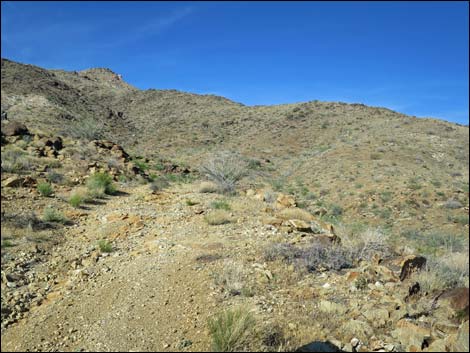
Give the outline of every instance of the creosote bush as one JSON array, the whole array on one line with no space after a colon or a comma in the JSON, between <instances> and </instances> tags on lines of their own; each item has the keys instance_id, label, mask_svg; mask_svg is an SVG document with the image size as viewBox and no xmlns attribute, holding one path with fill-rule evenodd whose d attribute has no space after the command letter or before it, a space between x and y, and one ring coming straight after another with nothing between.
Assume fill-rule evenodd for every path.
<instances>
[{"instance_id":1,"label":"creosote bush","mask_svg":"<svg viewBox=\"0 0 470 353\"><path fill-rule=\"evenodd\" d=\"M220 192L227 194L235 194L236 185L242 177L246 175L247 167L247 163L239 154L228 152L221 152L201 165L200 169L201 173L216 184Z\"/></svg>"}]
</instances>

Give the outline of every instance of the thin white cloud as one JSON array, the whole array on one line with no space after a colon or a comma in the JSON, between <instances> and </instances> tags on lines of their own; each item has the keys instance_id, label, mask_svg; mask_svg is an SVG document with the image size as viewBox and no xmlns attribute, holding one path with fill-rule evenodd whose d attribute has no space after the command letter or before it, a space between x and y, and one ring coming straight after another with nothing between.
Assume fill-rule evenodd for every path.
<instances>
[{"instance_id":1,"label":"thin white cloud","mask_svg":"<svg viewBox=\"0 0 470 353\"><path fill-rule=\"evenodd\" d=\"M140 26L131 29L129 33L123 36L116 40L106 43L102 43L101 48L107 48L121 46L141 39L159 34L173 26L192 13L193 13L193 7L186 7L185 8L179 9L170 14L165 17L160 17L155 19Z\"/></svg>"}]
</instances>

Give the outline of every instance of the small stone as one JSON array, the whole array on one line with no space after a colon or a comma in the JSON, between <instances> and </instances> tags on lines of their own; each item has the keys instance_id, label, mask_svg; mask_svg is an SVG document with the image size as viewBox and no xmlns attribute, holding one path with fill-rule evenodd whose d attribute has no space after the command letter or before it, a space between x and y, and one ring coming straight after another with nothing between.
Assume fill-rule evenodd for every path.
<instances>
[{"instance_id":1,"label":"small stone","mask_svg":"<svg viewBox=\"0 0 470 353\"><path fill-rule=\"evenodd\" d=\"M359 339L355 337L353 337L350 342L350 344L351 344L353 348L355 348L361 343Z\"/></svg>"}]
</instances>

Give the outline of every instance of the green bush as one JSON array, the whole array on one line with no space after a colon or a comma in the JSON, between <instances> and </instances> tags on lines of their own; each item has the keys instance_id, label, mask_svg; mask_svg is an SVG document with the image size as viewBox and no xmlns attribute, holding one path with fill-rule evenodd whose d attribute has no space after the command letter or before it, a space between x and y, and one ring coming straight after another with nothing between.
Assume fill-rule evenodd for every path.
<instances>
[{"instance_id":1,"label":"green bush","mask_svg":"<svg viewBox=\"0 0 470 353\"><path fill-rule=\"evenodd\" d=\"M54 222L58 223L67 224L69 221L61 212L49 206L44 210L43 219L44 221L49 222Z\"/></svg>"},{"instance_id":2,"label":"green bush","mask_svg":"<svg viewBox=\"0 0 470 353\"><path fill-rule=\"evenodd\" d=\"M75 193L74 195L73 193L69 199L69 204L74 207L76 208L80 207L80 206L84 200L82 195Z\"/></svg>"},{"instance_id":3,"label":"green bush","mask_svg":"<svg viewBox=\"0 0 470 353\"><path fill-rule=\"evenodd\" d=\"M116 189L112 181L113 181L112 177L108 174L103 172L99 172L92 175L87 179L86 185L91 195L97 197L103 196L105 194L111 195L115 193Z\"/></svg>"},{"instance_id":4,"label":"green bush","mask_svg":"<svg viewBox=\"0 0 470 353\"><path fill-rule=\"evenodd\" d=\"M98 242L98 244L99 248L102 253L109 253L113 251L113 248L111 243L106 240L103 239Z\"/></svg>"},{"instance_id":5,"label":"green bush","mask_svg":"<svg viewBox=\"0 0 470 353\"><path fill-rule=\"evenodd\" d=\"M47 197L53 194L53 189L50 183L40 183L37 185L37 189L39 193L43 196Z\"/></svg>"},{"instance_id":6,"label":"green bush","mask_svg":"<svg viewBox=\"0 0 470 353\"><path fill-rule=\"evenodd\" d=\"M214 351L225 352L230 352L246 350L246 347L250 340L250 333L256 323L252 315L245 309L237 308L239 309L231 309L216 315L210 319L208 324L210 333L212 338L212 347Z\"/></svg>"},{"instance_id":7,"label":"green bush","mask_svg":"<svg viewBox=\"0 0 470 353\"><path fill-rule=\"evenodd\" d=\"M220 209L228 211L231 210L231 207L228 202L227 202L223 200L217 200L219 201L214 201L211 203L211 207L214 209Z\"/></svg>"}]
</instances>

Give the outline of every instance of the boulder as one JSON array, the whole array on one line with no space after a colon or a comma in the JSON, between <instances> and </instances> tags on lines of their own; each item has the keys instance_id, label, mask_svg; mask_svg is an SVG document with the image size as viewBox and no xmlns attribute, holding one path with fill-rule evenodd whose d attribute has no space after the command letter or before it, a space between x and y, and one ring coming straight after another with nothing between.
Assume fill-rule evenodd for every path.
<instances>
[{"instance_id":1,"label":"boulder","mask_svg":"<svg viewBox=\"0 0 470 353\"><path fill-rule=\"evenodd\" d=\"M430 329L418 326L410 321L402 319L397 322L397 328L391 332L391 336L400 342L404 346L408 349L405 351L412 351L421 350L425 341L431 339L431 334Z\"/></svg>"},{"instance_id":2,"label":"boulder","mask_svg":"<svg viewBox=\"0 0 470 353\"><path fill-rule=\"evenodd\" d=\"M363 321L352 319L343 324L341 328L341 332L343 332L345 339L350 340L355 337L363 341L367 341L373 334L373 330L371 326L367 323Z\"/></svg>"},{"instance_id":3,"label":"boulder","mask_svg":"<svg viewBox=\"0 0 470 353\"><path fill-rule=\"evenodd\" d=\"M1 128L2 129L2 133L6 136L13 136L30 135L29 131L24 124L17 122L8 122L10 123L3 124Z\"/></svg>"},{"instance_id":4,"label":"boulder","mask_svg":"<svg viewBox=\"0 0 470 353\"><path fill-rule=\"evenodd\" d=\"M455 288L447 291L442 294L439 299L441 301L448 302L450 306L453 310L461 315L464 315L468 320L469 314L469 288L462 287L458 288Z\"/></svg>"}]
</instances>

